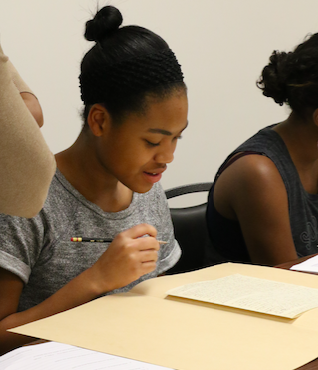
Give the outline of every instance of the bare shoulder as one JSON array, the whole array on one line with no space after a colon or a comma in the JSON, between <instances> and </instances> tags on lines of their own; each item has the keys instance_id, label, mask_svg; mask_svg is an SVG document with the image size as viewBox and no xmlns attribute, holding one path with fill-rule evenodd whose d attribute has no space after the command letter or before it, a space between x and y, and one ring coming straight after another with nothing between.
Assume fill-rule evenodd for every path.
<instances>
[{"instance_id":1,"label":"bare shoulder","mask_svg":"<svg viewBox=\"0 0 318 370\"><path fill-rule=\"evenodd\" d=\"M227 168L222 173L216 183L215 190L214 201L215 207L220 214L229 219L238 220L240 225L246 246L252 262L257 263L272 265L297 258L289 221L288 200L287 192L282 178L276 166L268 157L260 155L247 155L238 159Z\"/></svg>"},{"instance_id":2,"label":"bare shoulder","mask_svg":"<svg viewBox=\"0 0 318 370\"><path fill-rule=\"evenodd\" d=\"M252 201L261 201L266 202L269 197L273 198L284 196L286 190L283 181L279 172L273 161L264 155L251 154L239 158L223 171L217 180L215 185L214 196L215 205L219 212L225 216L232 219L236 219L234 209L239 201L242 206L247 200Z\"/></svg>"},{"instance_id":3,"label":"bare shoulder","mask_svg":"<svg viewBox=\"0 0 318 370\"><path fill-rule=\"evenodd\" d=\"M255 186L258 188L271 185L277 182L282 182L281 176L277 168L271 159L263 155L252 154L241 157L238 159L222 172L217 182L220 182L223 186L229 183L235 184L236 187L250 187L254 188Z\"/></svg>"}]
</instances>

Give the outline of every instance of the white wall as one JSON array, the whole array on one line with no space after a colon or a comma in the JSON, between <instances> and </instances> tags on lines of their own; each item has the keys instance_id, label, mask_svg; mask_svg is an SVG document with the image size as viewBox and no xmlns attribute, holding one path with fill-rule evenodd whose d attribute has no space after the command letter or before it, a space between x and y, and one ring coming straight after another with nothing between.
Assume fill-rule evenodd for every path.
<instances>
[{"instance_id":1,"label":"white wall","mask_svg":"<svg viewBox=\"0 0 318 370\"><path fill-rule=\"evenodd\" d=\"M189 115L189 126L179 143L174 162L170 166L162 181L164 188L195 182L211 181L219 165L231 150L260 128L283 119L288 115L288 109L277 105L270 99L263 97L255 82L274 48L288 51L301 42L308 33L318 32L317 10L318 6L317 0L240 0L122 0L100 1L98 5L113 4L123 12L124 24L136 24L149 28L163 37L175 52L182 65L189 91L190 110ZM64 149L73 143L82 127L79 112L81 105L78 83L79 65L84 52L92 45L83 38L84 24L95 11L98 2L94 0L0 0L0 34L2 46L24 78L38 95L44 111L45 123L42 131L51 149L55 153Z\"/></svg>"}]
</instances>

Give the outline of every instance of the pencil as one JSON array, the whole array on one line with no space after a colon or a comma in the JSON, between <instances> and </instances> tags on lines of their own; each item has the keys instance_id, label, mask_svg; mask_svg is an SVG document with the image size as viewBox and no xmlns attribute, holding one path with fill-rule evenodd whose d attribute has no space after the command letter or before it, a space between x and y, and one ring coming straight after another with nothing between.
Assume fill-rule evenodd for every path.
<instances>
[{"instance_id":1,"label":"pencil","mask_svg":"<svg viewBox=\"0 0 318 370\"><path fill-rule=\"evenodd\" d=\"M73 237L72 236L71 241L76 242L89 242L110 243L114 240L107 238L95 238L77 237Z\"/></svg>"},{"instance_id":2,"label":"pencil","mask_svg":"<svg viewBox=\"0 0 318 370\"><path fill-rule=\"evenodd\" d=\"M107 238L96 238L78 237L72 237L71 240L73 242L83 242L100 243L110 243L114 240L113 239ZM166 241L162 241L158 240L159 244L167 244L167 242Z\"/></svg>"}]
</instances>

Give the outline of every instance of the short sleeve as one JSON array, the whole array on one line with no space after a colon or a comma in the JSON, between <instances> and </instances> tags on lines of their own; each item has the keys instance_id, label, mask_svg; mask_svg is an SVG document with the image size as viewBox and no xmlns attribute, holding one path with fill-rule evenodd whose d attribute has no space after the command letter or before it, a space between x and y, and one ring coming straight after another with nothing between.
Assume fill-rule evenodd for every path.
<instances>
[{"instance_id":1,"label":"short sleeve","mask_svg":"<svg viewBox=\"0 0 318 370\"><path fill-rule=\"evenodd\" d=\"M176 264L180 258L181 254L181 249L176 239L175 238L173 225L167 199L164 191L160 184L161 183L157 183L155 192L156 202L159 217L158 218L158 224L156 225L158 233L157 238L158 240L162 240L168 243L161 245L160 251L160 255L158 269L158 274L165 272Z\"/></svg>"},{"instance_id":2,"label":"short sleeve","mask_svg":"<svg viewBox=\"0 0 318 370\"><path fill-rule=\"evenodd\" d=\"M21 77L16 69L13 65L9 59L7 63L7 64L9 72L10 72L11 78L19 93L25 92L30 93L33 95L35 94L33 92Z\"/></svg>"},{"instance_id":3,"label":"short sleeve","mask_svg":"<svg viewBox=\"0 0 318 370\"><path fill-rule=\"evenodd\" d=\"M31 219L0 214L0 267L11 272L16 275L27 285L32 268L40 255L44 238L44 228L42 224L41 217L37 216Z\"/></svg>"}]
</instances>

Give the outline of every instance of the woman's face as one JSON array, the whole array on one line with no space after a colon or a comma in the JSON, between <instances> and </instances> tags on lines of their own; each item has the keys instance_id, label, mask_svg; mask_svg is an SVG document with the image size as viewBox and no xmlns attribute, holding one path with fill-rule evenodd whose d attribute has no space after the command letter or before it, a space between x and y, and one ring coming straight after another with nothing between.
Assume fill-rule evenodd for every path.
<instances>
[{"instance_id":1,"label":"woman's face","mask_svg":"<svg viewBox=\"0 0 318 370\"><path fill-rule=\"evenodd\" d=\"M167 164L173 162L177 142L183 131L187 126L188 102L186 94L179 92L163 100L150 100L147 110L144 114L138 114L132 113L125 118L124 122L117 126L113 124L101 140L98 150L98 160L108 174L115 178L133 191L141 193L149 191L155 183L161 179L162 173L167 169Z\"/></svg>"}]
</instances>

